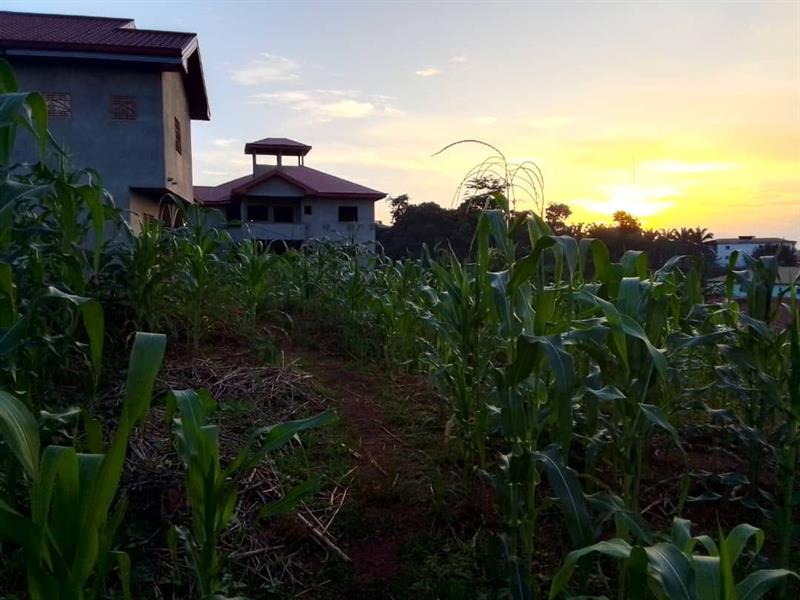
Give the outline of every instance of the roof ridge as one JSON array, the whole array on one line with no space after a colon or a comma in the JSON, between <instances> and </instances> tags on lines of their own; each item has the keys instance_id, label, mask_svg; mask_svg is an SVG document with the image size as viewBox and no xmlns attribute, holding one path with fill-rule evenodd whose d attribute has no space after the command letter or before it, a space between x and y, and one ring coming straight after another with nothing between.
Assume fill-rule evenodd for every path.
<instances>
[{"instance_id":1,"label":"roof ridge","mask_svg":"<svg viewBox=\"0 0 800 600\"><path fill-rule=\"evenodd\" d=\"M128 23L136 22L134 18L120 17L106 17L94 15L86 15L62 13L47 13L24 11L20 11L0 10L0 14L8 14L45 17L70 18L75 18L91 20L114 21L122 21Z\"/></svg>"},{"instance_id":2,"label":"roof ridge","mask_svg":"<svg viewBox=\"0 0 800 600\"><path fill-rule=\"evenodd\" d=\"M178 31L158 29L143 29L137 27L130 31L150 33L161 33L173 35L186 35L194 37L198 37L198 34L193 32Z\"/></svg>"}]
</instances>

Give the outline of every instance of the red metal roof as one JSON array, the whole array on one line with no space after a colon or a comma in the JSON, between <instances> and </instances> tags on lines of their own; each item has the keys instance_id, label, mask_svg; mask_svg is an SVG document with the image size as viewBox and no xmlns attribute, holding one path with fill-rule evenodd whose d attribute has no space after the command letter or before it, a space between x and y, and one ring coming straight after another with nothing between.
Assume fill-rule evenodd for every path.
<instances>
[{"instance_id":1,"label":"red metal roof","mask_svg":"<svg viewBox=\"0 0 800 600\"><path fill-rule=\"evenodd\" d=\"M217 186L194 186L194 193L196 200L203 204L225 204L229 203L233 189L254 179L253 175L247 175L224 183Z\"/></svg>"},{"instance_id":2,"label":"red metal roof","mask_svg":"<svg viewBox=\"0 0 800 600\"><path fill-rule=\"evenodd\" d=\"M235 179L217 186L194 186L195 197L200 203L210 205L229 204L233 199L246 195L248 191L257 185L274 177L278 177L302 189L306 196L314 196L322 198L355 198L373 200L379 200L385 197L385 193L361 185L305 166L277 166L257 176L249 175Z\"/></svg>"},{"instance_id":3,"label":"red metal roof","mask_svg":"<svg viewBox=\"0 0 800 600\"><path fill-rule=\"evenodd\" d=\"M196 33L136 29L133 19L0 11L0 54L6 53L10 55L16 50L38 51L81 52L97 54L119 54L160 57L180 60L186 75L187 91L192 119L209 119L208 102L203 78Z\"/></svg>"},{"instance_id":4,"label":"red metal roof","mask_svg":"<svg viewBox=\"0 0 800 600\"><path fill-rule=\"evenodd\" d=\"M98 51L118 52L125 48L135 53L146 50L172 55L180 56L196 40L196 34L190 33L136 29L133 19L62 15L0 11L0 45L18 47L38 47L56 45L60 48L68 47L73 49L89 47Z\"/></svg>"},{"instance_id":5,"label":"red metal roof","mask_svg":"<svg viewBox=\"0 0 800 600\"><path fill-rule=\"evenodd\" d=\"M313 147L288 138L265 138L257 141L250 142L245 145L245 154L268 155L282 154L293 156L305 156Z\"/></svg>"}]
</instances>

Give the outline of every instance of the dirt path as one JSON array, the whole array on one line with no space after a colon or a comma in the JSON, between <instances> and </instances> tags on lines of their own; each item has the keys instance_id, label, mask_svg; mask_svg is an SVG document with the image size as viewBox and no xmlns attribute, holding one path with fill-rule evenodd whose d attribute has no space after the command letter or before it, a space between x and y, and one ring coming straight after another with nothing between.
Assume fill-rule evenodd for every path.
<instances>
[{"instance_id":1,"label":"dirt path","mask_svg":"<svg viewBox=\"0 0 800 600\"><path fill-rule=\"evenodd\" d=\"M360 370L352 362L302 349L294 349L287 353L287 358L298 362L302 369L311 373L317 383L332 400L353 440L352 454L355 466L348 524L339 526L337 536L342 548L351 559L351 589L347 590L348 597L374 597L375 592L380 592L382 597L394 597L385 586L387 582L396 581L403 576L404 550L420 532L430 531L435 524L430 469L434 467L429 448L417 447L417 443L430 445L429 437L414 429L412 421L422 415L437 422L441 417L431 393L422 380L406 377L393 382L382 373Z\"/></svg>"}]
</instances>

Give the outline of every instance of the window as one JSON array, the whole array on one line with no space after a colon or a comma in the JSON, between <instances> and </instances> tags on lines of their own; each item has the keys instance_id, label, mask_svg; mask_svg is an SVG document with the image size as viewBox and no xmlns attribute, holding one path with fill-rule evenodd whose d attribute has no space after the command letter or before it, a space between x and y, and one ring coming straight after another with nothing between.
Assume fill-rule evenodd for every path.
<instances>
[{"instance_id":1,"label":"window","mask_svg":"<svg viewBox=\"0 0 800 600\"><path fill-rule=\"evenodd\" d=\"M72 116L71 101L71 94L63 93L45 93L44 97L47 108L48 117L53 118L68 118Z\"/></svg>"},{"instance_id":2,"label":"window","mask_svg":"<svg viewBox=\"0 0 800 600\"><path fill-rule=\"evenodd\" d=\"M137 102L136 97L124 95L111 95L111 116L112 120L123 121L134 121L137 117Z\"/></svg>"},{"instance_id":3,"label":"window","mask_svg":"<svg viewBox=\"0 0 800 600\"><path fill-rule=\"evenodd\" d=\"M289 206L275 206L273 209L273 218L274 222L279 223L294 223L294 211L293 207Z\"/></svg>"},{"instance_id":4,"label":"window","mask_svg":"<svg viewBox=\"0 0 800 600\"><path fill-rule=\"evenodd\" d=\"M354 206L340 206L338 210L339 212L339 222L358 222L358 207Z\"/></svg>"},{"instance_id":5,"label":"window","mask_svg":"<svg viewBox=\"0 0 800 600\"><path fill-rule=\"evenodd\" d=\"M176 116L174 119L175 141L175 150L180 154L182 154L182 146L181 129L181 125L179 120Z\"/></svg>"},{"instance_id":6,"label":"window","mask_svg":"<svg viewBox=\"0 0 800 600\"><path fill-rule=\"evenodd\" d=\"M269 206L249 205L247 207L247 217L249 221L269 221Z\"/></svg>"},{"instance_id":7,"label":"window","mask_svg":"<svg viewBox=\"0 0 800 600\"><path fill-rule=\"evenodd\" d=\"M304 205L304 214L307 215L312 215L312 206L310 205Z\"/></svg>"}]
</instances>

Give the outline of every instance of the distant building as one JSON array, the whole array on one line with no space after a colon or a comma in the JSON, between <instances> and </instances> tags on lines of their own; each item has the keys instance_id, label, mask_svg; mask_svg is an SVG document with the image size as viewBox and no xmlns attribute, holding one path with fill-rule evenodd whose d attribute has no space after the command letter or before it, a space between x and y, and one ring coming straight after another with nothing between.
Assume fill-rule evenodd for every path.
<instances>
[{"instance_id":1,"label":"distant building","mask_svg":"<svg viewBox=\"0 0 800 600\"><path fill-rule=\"evenodd\" d=\"M784 293L784 298L788 299L787 292L788 288L793 284L800 285L800 267L786 266L779 266L776 280L773 289L772 296L777 297ZM745 286L740 282L735 280L732 289L732 297L738 299L742 299L747 297L747 292ZM727 275L722 275L710 279L709 281L716 286L719 290L723 290L727 280ZM723 296L723 291L719 293Z\"/></svg>"},{"instance_id":2,"label":"distant building","mask_svg":"<svg viewBox=\"0 0 800 600\"><path fill-rule=\"evenodd\" d=\"M102 176L104 185L113 195L117 206L143 218L159 218L171 224L175 208L161 202L166 192L170 192L189 202L193 201L191 120L209 120L209 106L196 34L136 29L133 19L23 13L0 11L0 57L7 59L15 69L21 90L42 91L47 104L50 130L71 156L76 167L92 167ZM19 161L36 159L36 149L21 136L15 159ZM130 218L130 223L137 229L140 219Z\"/></svg>"},{"instance_id":3,"label":"distant building","mask_svg":"<svg viewBox=\"0 0 800 600\"><path fill-rule=\"evenodd\" d=\"M252 156L252 173L216 186L194 186L195 200L204 205L222 210L229 220L241 221L241 226L233 231L234 237L273 241L283 241L295 245L310 239L326 239L343 243L367 243L375 240L374 202L385 197L384 193L306 166L305 159L312 147L287 138L266 138L245 145L244 152ZM274 164L260 164L257 159L262 156L274 157Z\"/></svg>"},{"instance_id":4,"label":"distant building","mask_svg":"<svg viewBox=\"0 0 800 600\"><path fill-rule=\"evenodd\" d=\"M721 238L710 241L709 243L714 249L716 257L716 262L721 265L727 266L731 255L734 251L738 251L740 255L745 254L752 256L754 251L759 247L764 246L769 246L786 247L794 252L796 243L794 240L789 240L773 237L759 237L748 235L744 235L736 238ZM741 255L737 261L737 265L742 265Z\"/></svg>"}]
</instances>

